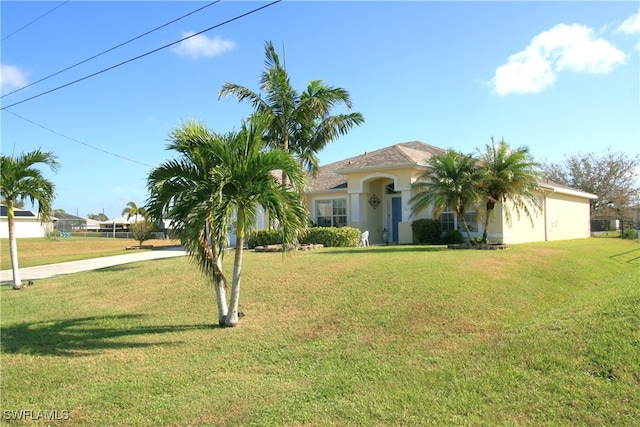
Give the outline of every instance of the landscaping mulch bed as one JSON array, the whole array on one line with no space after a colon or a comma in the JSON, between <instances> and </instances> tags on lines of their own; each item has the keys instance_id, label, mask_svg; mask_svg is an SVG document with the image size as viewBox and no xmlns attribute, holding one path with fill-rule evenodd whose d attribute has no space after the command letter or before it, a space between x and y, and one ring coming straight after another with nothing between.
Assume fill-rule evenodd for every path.
<instances>
[{"instance_id":1,"label":"landscaping mulch bed","mask_svg":"<svg viewBox=\"0 0 640 427\"><path fill-rule=\"evenodd\" d=\"M509 249L509 244L482 244L472 245L468 243L464 243L462 244L451 244L447 245L448 249L465 249L488 250L504 250Z\"/></svg>"},{"instance_id":2,"label":"landscaping mulch bed","mask_svg":"<svg viewBox=\"0 0 640 427\"><path fill-rule=\"evenodd\" d=\"M255 252L280 252L283 250L282 245L266 245L264 246L257 246L254 248ZM318 249L324 247L323 245L319 244L309 244L307 245L299 245L298 248L299 251L313 250Z\"/></svg>"}]
</instances>

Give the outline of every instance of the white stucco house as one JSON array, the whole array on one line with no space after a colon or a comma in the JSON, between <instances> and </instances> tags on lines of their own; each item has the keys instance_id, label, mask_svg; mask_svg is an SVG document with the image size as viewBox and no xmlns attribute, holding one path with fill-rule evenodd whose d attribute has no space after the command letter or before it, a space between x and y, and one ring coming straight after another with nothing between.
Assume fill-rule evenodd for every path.
<instances>
[{"instance_id":1,"label":"white stucco house","mask_svg":"<svg viewBox=\"0 0 640 427\"><path fill-rule=\"evenodd\" d=\"M16 238L29 238L46 237L47 233L52 230L52 222L41 223L37 213L28 210L18 209L14 208L14 214ZM4 205L0 205L0 238L8 238L9 234L7 212L7 207Z\"/></svg>"},{"instance_id":2,"label":"white stucco house","mask_svg":"<svg viewBox=\"0 0 640 427\"><path fill-rule=\"evenodd\" d=\"M384 243L383 235L390 242L405 244L413 243L413 234L411 224L416 219L433 217L433 211L425 211L412 217L409 202L414 193L410 186L427 168L427 160L431 155L445 153L446 150L418 141L413 141L394 145L322 166L316 178L308 181L305 197L306 205L315 224L329 226L350 226L369 232L369 242L374 243ZM498 203L491 219L488 238L493 242L506 243L517 243L584 238L590 237L590 201L597 196L554 183L540 181L538 196L542 210L534 220L533 228L529 219L523 214L520 220L514 213L511 227L506 222L504 210L511 208ZM458 229L457 218L450 212L445 212L439 217L444 229ZM475 212L468 212L473 235L482 235L482 223L475 218Z\"/></svg>"}]
</instances>

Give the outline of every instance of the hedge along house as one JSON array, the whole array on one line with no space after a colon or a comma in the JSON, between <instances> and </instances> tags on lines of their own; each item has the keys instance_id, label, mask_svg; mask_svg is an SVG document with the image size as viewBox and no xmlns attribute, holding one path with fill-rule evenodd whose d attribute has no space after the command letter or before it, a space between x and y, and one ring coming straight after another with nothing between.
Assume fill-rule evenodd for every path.
<instances>
[{"instance_id":1,"label":"hedge along house","mask_svg":"<svg viewBox=\"0 0 640 427\"><path fill-rule=\"evenodd\" d=\"M309 179L305 195L307 207L315 224L322 226L352 226L368 232L370 243L413 243L412 221L422 218L433 218L433 210L426 210L412 217L409 201L413 195L412 184L427 168L427 159L434 155L444 154L446 150L418 141L413 141L394 145L320 167L317 176ZM514 214L511 226L507 224L502 204L498 203L490 221L488 238L492 241L502 243L520 243L537 241L585 238L590 237L590 200L597 197L591 194L549 182L540 182L539 200L542 210L534 219L533 228L528 217ZM460 229L455 214L446 211L439 217L443 230ZM482 235L482 224L475 211L465 213L473 235Z\"/></svg>"}]
</instances>

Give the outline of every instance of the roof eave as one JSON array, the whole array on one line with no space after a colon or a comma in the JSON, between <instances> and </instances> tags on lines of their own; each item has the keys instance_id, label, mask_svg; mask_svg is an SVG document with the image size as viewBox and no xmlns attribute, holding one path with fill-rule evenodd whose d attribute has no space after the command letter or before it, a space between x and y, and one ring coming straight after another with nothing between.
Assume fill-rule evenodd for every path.
<instances>
[{"instance_id":1,"label":"roof eave","mask_svg":"<svg viewBox=\"0 0 640 427\"><path fill-rule=\"evenodd\" d=\"M549 184L540 183L539 186L542 189L555 193L568 195L586 198L591 199L598 199L598 196L591 193L585 192L578 190L560 187Z\"/></svg>"},{"instance_id":2,"label":"roof eave","mask_svg":"<svg viewBox=\"0 0 640 427\"><path fill-rule=\"evenodd\" d=\"M308 190L304 191L304 193L309 195L327 193L338 193L347 191L347 187L343 187L341 188L321 189Z\"/></svg>"},{"instance_id":3,"label":"roof eave","mask_svg":"<svg viewBox=\"0 0 640 427\"><path fill-rule=\"evenodd\" d=\"M387 170L403 168L414 168L425 169L428 165L425 163L417 163L414 162L410 163L398 164L392 165L374 166L370 166L358 168L350 168L338 169L333 172L340 174L345 174L361 172L372 171Z\"/></svg>"}]
</instances>

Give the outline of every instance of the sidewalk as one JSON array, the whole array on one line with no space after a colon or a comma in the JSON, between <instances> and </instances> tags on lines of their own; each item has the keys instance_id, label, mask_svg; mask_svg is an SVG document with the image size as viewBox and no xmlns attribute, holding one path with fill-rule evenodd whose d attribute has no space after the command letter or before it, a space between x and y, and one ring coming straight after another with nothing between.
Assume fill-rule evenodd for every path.
<instances>
[{"instance_id":1,"label":"sidewalk","mask_svg":"<svg viewBox=\"0 0 640 427\"><path fill-rule=\"evenodd\" d=\"M30 267L20 268L20 277L23 282L79 272L99 269L128 263L181 256L185 256L186 252L180 247L146 251L114 256L74 261ZM12 270L2 270L0 273L0 284L13 283Z\"/></svg>"}]
</instances>

